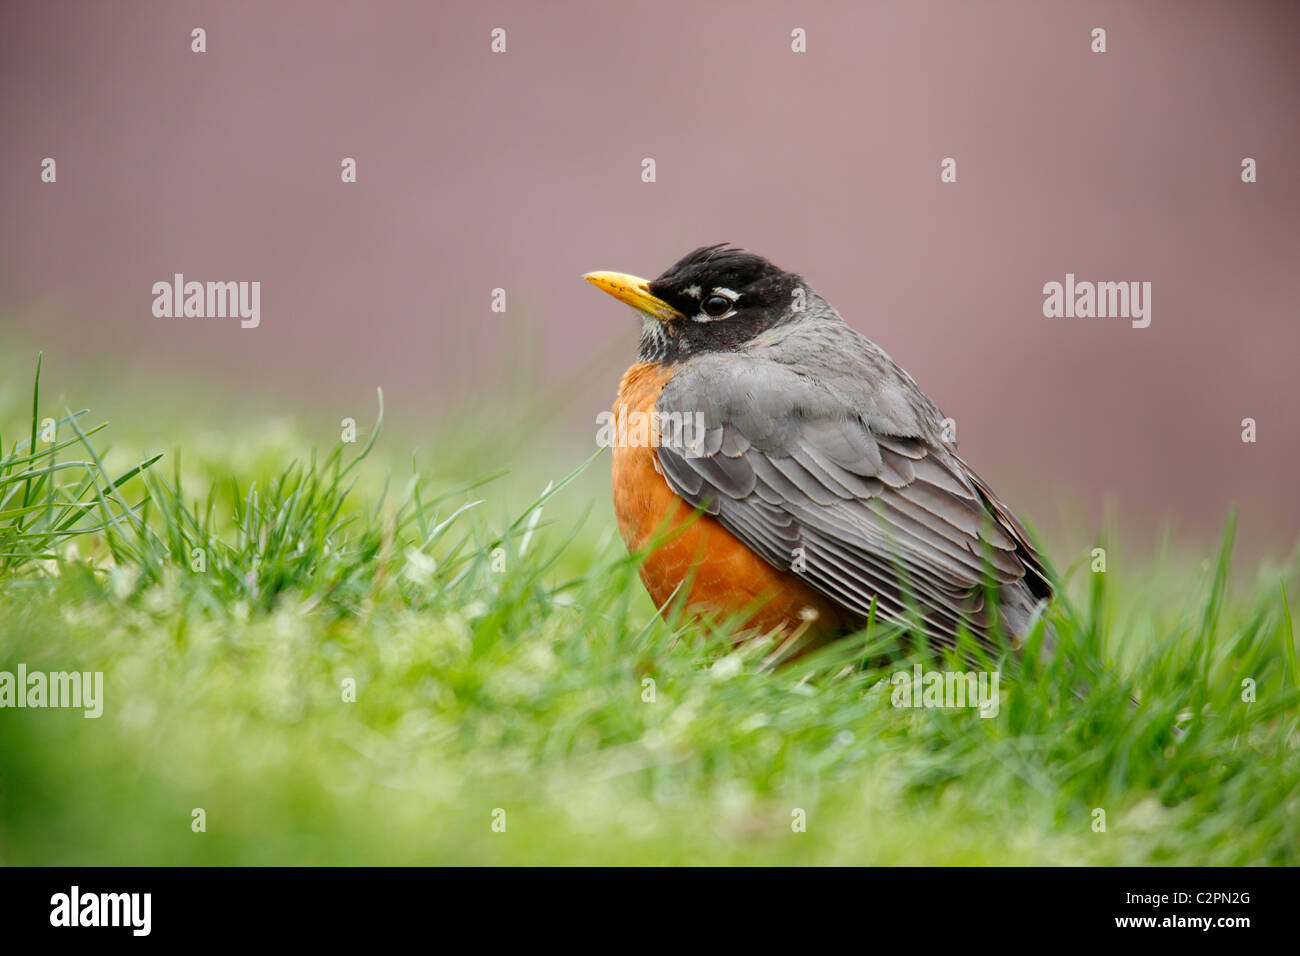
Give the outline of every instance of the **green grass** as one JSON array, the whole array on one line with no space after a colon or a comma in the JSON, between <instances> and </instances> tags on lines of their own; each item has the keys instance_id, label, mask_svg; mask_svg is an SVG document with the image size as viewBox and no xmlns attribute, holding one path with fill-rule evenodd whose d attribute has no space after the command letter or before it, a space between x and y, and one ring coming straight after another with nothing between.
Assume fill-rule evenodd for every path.
<instances>
[{"instance_id":1,"label":"green grass","mask_svg":"<svg viewBox=\"0 0 1300 956\"><path fill-rule=\"evenodd\" d=\"M783 665L768 641L733 647L727 629L657 617L605 512L583 515L609 459L573 460L546 495L505 515L499 505L531 482L403 462L374 429L359 442L312 455L292 429L266 429L259 437L195 431L175 449L113 448L85 416L36 407L0 411L0 671L103 671L104 716L87 720L79 710L0 709L0 862L8 864L471 863L1300 864L1300 674L1284 583L1295 593L1296 564L1230 576L1231 520L1218 556L1190 572L1169 561L1142 568L1090 573L1087 554L1072 565L1050 619L1061 640L1057 655L1004 660L999 713L892 707L887 679L911 660L877 661L894 643L881 627ZM41 440L43 418L59 419L55 443ZM205 811L206 831L192 830L194 808ZM505 833L492 830L496 809L505 810ZM791 828L796 808L806 814L806 831ZM1106 832L1094 831L1095 809L1105 810Z\"/></svg>"}]
</instances>

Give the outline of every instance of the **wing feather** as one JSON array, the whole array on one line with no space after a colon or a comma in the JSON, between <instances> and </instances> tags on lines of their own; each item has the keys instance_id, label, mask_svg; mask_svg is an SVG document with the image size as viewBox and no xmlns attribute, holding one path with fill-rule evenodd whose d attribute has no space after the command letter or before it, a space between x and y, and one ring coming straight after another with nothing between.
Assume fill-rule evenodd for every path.
<instances>
[{"instance_id":1,"label":"wing feather","mask_svg":"<svg viewBox=\"0 0 1300 956\"><path fill-rule=\"evenodd\" d=\"M1026 589L1021 605L1040 592L1048 579L1021 524L951 449L915 422L900 422L898 399L876 403L896 411L888 417L860 413L851 401L795 369L756 360L746 374L702 359L676 373L659 397L657 409L663 422L657 456L667 484L688 503L702 508L768 562L801 578L851 613L866 617L874 598L884 618L905 620L913 603L931 637L951 645L962 627L987 640L992 625L984 599L984 586ZM681 423L703 419L704 431L691 443Z\"/></svg>"}]
</instances>

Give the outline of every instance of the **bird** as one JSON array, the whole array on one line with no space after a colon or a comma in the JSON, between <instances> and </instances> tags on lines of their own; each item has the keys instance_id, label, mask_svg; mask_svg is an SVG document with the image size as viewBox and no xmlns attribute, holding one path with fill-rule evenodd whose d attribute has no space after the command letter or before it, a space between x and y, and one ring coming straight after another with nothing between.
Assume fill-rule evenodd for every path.
<instances>
[{"instance_id":1,"label":"bird","mask_svg":"<svg viewBox=\"0 0 1300 956\"><path fill-rule=\"evenodd\" d=\"M615 519L628 550L643 557L639 574L651 598L666 616L679 599L693 614L738 615L744 634L805 635L816 644L862 629L870 618L886 621L941 648L961 648L967 635L991 651L1020 645L1054 593L1045 563L1021 522L959 454L940 409L896 362L846 320L798 274L781 269L760 255L723 243L694 249L653 280L600 270L583 278L637 311L641 319L640 352L621 380L613 408L614 420L649 422L638 441L635 429L614 442L611 478Z\"/></svg>"}]
</instances>

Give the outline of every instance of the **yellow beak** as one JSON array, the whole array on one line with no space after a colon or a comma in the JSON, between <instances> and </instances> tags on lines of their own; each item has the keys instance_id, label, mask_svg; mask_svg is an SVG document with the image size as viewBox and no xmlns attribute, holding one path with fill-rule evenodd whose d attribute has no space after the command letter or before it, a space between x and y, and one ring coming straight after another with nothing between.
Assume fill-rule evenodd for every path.
<instances>
[{"instance_id":1,"label":"yellow beak","mask_svg":"<svg viewBox=\"0 0 1300 956\"><path fill-rule=\"evenodd\" d=\"M601 271L585 274L585 279L617 299L661 321L671 322L683 319L683 315L670 305L650 293L647 280L635 276L614 272Z\"/></svg>"}]
</instances>

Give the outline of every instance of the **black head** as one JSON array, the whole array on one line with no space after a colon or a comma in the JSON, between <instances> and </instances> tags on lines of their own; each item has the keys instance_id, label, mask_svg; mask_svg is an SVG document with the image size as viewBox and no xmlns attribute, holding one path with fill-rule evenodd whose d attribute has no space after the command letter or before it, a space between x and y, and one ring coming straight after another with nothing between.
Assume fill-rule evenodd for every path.
<instances>
[{"instance_id":1,"label":"black head","mask_svg":"<svg viewBox=\"0 0 1300 956\"><path fill-rule=\"evenodd\" d=\"M640 310L645 315L640 356L643 361L674 362L705 352L737 350L763 332L798 317L807 295L801 276L784 271L760 256L722 244L694 250L651 282L616 273L592 273L586 278L606 291Z\"/></svg>"}]
</instances>

